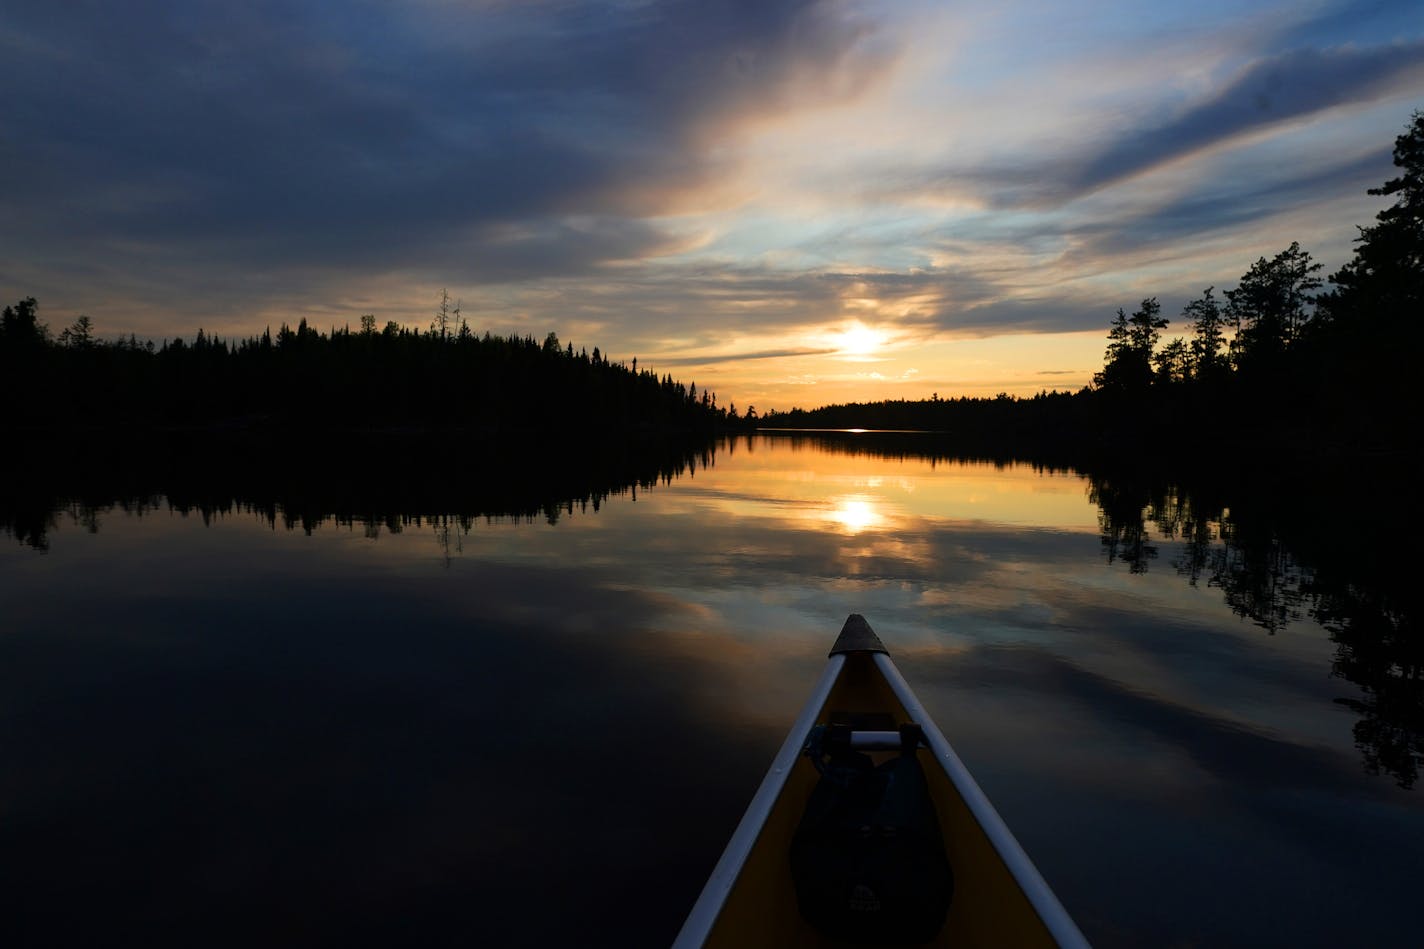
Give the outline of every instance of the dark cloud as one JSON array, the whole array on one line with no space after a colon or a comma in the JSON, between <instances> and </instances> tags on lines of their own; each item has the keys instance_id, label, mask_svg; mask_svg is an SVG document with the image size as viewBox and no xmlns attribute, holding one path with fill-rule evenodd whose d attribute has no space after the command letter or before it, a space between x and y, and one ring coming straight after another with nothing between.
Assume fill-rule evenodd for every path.
<instances>
[{"instance_id":1,"label":"dark cloud","mask_svg":"<svg viewBox=\"0 0 1424 949\"><path fill-rule=\"evenodd\" d=\"M716 171L702 138L747 114L775 112L811 97L849 95L875 74L883 60L866 44L873 29L835 4L803 0L728 3L537 5L413 8L377 3L344 4L335 11L291 3L20 4L8 6L0 36L0 80L7 90L0 114L0 201L28 253L100 254L138 245L153 250L148 266L164 264L169 253L240 267L457 268L472 281L514 278L533 272L568 274L655 248L667 239L650 225L606 220L653 211ZM513 245L497 226L512 222L529 226ZM591 230L565 221L572 215L601 219Z\"/></svg>"},{"instance_id":2,"label":"dark cloud","mask_svg":"<svg viewBox=\"0 0 1424 949\"><path fill-rule=\"evenodd\" d=\"M1152 169L1249 136L1291 120L1316 115L1341 105L1371 102L1424 79L1424 42L1418 39L1382 45L1338 45L1325 48L1299 48L1273 54L1261 54L1213 93L1153 122L1121 128L1077 158L1056 158L1051 163L1032 157L977 168L900 169L869 190L872 195L902 197L925 193L973 193L996 209L1055 207ZM1348 8L1287 31L1287 38L1317 37L1335 19L1353 16ZM1369 17L1378 5L1365 3L1361 15Z\"/></svg>"},{"instance_id":3,"label":"dark cloud","mask_svg":"<svg viewBox=\"0 0 1424 949\"><path fill-rule=\"evenodd\" d=\"M799 327L821 327L838 320L865 317L857 302L868 297L898 314L894 322L902 332L931 336L942 331L964 336L989 336L1005 332L1064 332L1105 326L1105 303L1099 299L1078 300L1056 287L1035 295L1024 293L1021 285L1043 281L1028 264L996 271L989 268L941 267L894 273L866 272L816 272L734 264L663 264L634 268L622 274L616 289L618 326L633 345L656 347L665 336L670 313L697 314L698 321L679 328L679 337L689 337L681 348L720 347L728 332L789 331ZM565 316L593 323L608 315L605 300L569 297ZM702 356L656 360L660 366L692 365L713 362ZM808 349L758 351L757 356L813 355Z\"/></svg>"},{"instance_id":4,"label":"dark cloud","mask_svg":"<svg viewBox=\"0 0 1424 949\"><path fill-rule=\"evenodd\" d=\"M1115 308L1135 303L1145 293L1129 290L1119 298L1052 285L1044 287L1043 269L1051 267L1080 276L1130 269L1145 257L1167 258L1190 253L1196 239L1287 213L1320 200L1322 194L1360 195L1390 176L1391 147L1383 146L1327 164L1285 168L1273 177L1217 175L1197 187L1159 202L1145 196L1127 209L1055 219L1013 217L969 222L941 244L947 256L971 256L966 246L977 240L1033 252L1026 261L993 267L934 267L892 273L810 272L738 265L661 268L661 277L650 272L628 289L629 329L645 323L650 334L665 322L667 312L681 305L716 317L716 327L752 330L773 321L777 326L816 325L853 315L842 301L868 295L902 314L896 322L907 329L985 337L1007 332L1068 332L1103 329ZM1231 284L1250 263L1250 254L1243 254L1236 272L1225 274L1198 273L1185 281L1168 278L1146 292L1160 297L1171 313L1207 283ZM669 365L705 363L703 358L663 361ZM1260 247L1259 254L1282 248ZM1353 234L1342 230L1341 242Z\"/></svg>"},{"instance_id":5,"label":"dark cloud","mask_svg":"<svg viewBox=\"0 0 1424 949\"><path fill-rule=\"evenodd\" d=\"M1389 35L1395 32L1393 28L1401 12L1401 5L1395 0L1344 0L1346 1L1321 5L1303 20L1281 23L1275 38L1277 45L1289 48L1311 46L1337 45L1346 42L1358 43L1377 38L1379 32Z\"/></svg>"},{"instance_id":6,"label":"dark cloud","mask_svg":"<svg viewBox=\"0 0 1424 949\"><path fill-rule=\"evenodd\" d=\"M1285 167L1272 176L1220 174L1207 176L1194 188L1159 201L1145 194L1126 209L1086 210L1072 217L991 217L961 225L954 239L1018 247L1061 271L1080 276L1126 271L1148 260L1174 259L1191 254L1198 239L1286 214L1321 200L1322 195L1360 195L1390 176L1391 148L1383 143L1378 148L1323 164L1311 162ZM1038 295L1024 290L1042 283L1029 263L996 271L943 268L868 277L841 275L840 280L869 280L883 297L929 300L920 322L932 328L969 335L991 335L1001 332L1064 332L1102 328L1115 307L1131 303L1144 294L1128 291L1122 298L1085 295L1059 286ZM1159 296L1170 312L1208 283L1232 282L1249 264L1250 254L1243 254L1238 272L1226 274L1197 273L1190 285L1169 279L1152 287L1148 293ZM1260 247L1259 254L1282 248ZM1341 232L1342 243L1354 232Z\"/></svg>"},{"instance_id":7,"label":"dark cloud","mask_svg":"<svg viewBox=\"0 0 1424 949\"><path fill-rule=\"evenodd\" d=\"M1373 99L1424 68L1424 42L1417 41L1381 47L1295 50L1256 61L1217 94L1156 127L1110 144L1081 167L1067 182L1074 193L1090 191L1157 166L1296 117L1313 114L1341 104Z\"/></svg>"},{"instance_id":8,"label":"dark cloud","mask_svg":"<svg viewBox=\"0 0 1424 949\"><path fill-rule=\"evenodd\" d=\"M1400 17L1393 4L1353 3L1237 33L1255 61L1216 92L1136 132L1121 127L1106 140L974 169L872 167L847 186L847 201L910 200L947 189L985 202L987 213L906 233L849 226L794 248L844 269L826 274L742 260L666 260L709 236L676 231L677 213L708 210L712 185L734 180L737 135L757 122L854 97L888 73L896 55L880 22L837 0L802 0L398 5L360 0L331 7L288 0L101 3L15 0L0 18L0 293L38 295L56 324L89 309L106 332L246 331L261 325L253 313L319 316L342 308L422 324L427 307L404 302L410 287L451 287L490 329L597 328L597 342L647 354L664 347L674 321L682 350L722 348L728 332L784 331L863 314L851 301L875 298L913 333L969 335L1096 328L1121 300L1077 300L1052 274L1099 275L1124 266L1118 254L1171 243L1253 221L1340 188L1379 183L1373 158L1335 169L1343 178L1219 181L1173 203L1071 220L1034 214L1157 166L1341 104L1371 101L1400 88L1424 65L1424 42L1381 44ZM903 260L918 265L895 274L854 270ZM746 359L806 353L769 346ZM704 361L675 356L668 367Z\"/></svg>"},{"instance_id":9,"label":"dark cloud","mask_svg":"<svg viewBox=\"0 0 1424 949\"><path fill-rule=\"evenodd\" d=\"M970 336L991 336L1006 332L1070 332L1103 327L1111 313L1105 308L1111 302L1098 298L1080 299L1062 291L996 300L965 308L947 306L936 315L935 324L944 330Z\"/></svg>"},{"instance_id":10,"label":"dark cloud","mask_svg":"<svg viewBox=\"0 0 1424 949\"><path fill-rule=\"evenodd\" d=\"M1071 231L1080 240L1070 258L1081 261L1109 259L1143 249L1180 247L1188 240L1285 213L1331 191L1358 194L1386 179L1391 168L1391 150L1386 147L1321 168L1306 169L1297 173L1289 169L1273 179L1241 178L1209 182L1197 191L1116 219L1081 224ZM1243 271L1249 262L1241 260Z\"/></svg>"},{"instance_id":11,"label":"dark cloud","mask_svg":"<svg viewBox=\"0 0 1424 949\"><path fill-rule=\"evenodd\" d=\"M728 355L658 358L659 365L670 366L696 366L775 358L822 355L834 353L838 350L826 348L802 348L798 349L788 349L768 350Z\"/></svg>"}]
</instances>

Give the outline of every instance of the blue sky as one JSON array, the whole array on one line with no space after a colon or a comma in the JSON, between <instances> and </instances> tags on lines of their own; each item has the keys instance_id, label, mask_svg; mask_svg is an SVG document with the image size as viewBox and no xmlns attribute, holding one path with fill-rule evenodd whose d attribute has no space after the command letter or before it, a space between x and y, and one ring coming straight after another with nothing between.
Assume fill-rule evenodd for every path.
<instances>
[{"instance_id":1,"label":"blue sky","mask_svg":"<svg viewBox=\"0 0 1424 949\"><path fill-rule=\"evenodd\" d=\"M1331 271L1347 259L1355 233L1382 205L1364 191L1391 176L1391 144L1424 101L1424 7L1416 3L1139 3L509 2L10 2L0 16L0 291L7 302L32 293L55 328L87 312L102 333L245 335L302 316L322 327L356 322L362 313L424 327L446 287L476 329L559 337L714 387L726 401L780 408L853 399L1027 391L1082 385L1100 364L1106 325L1115 309L1156 294L1170 317L1205 286L1230 287L1252 262L1297 240Z\"/></svg>"}]
</instances>

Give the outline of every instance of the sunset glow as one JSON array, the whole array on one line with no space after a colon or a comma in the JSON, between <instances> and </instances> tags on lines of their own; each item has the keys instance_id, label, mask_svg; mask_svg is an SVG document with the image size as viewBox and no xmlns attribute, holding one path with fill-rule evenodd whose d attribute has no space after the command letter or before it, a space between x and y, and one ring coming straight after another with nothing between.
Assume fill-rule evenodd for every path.
<instances>
[{"instance_id":1,"label":"sunset glow","mask_svg":"<svg viewBox=\"0 0 1424 949\"><path fill-rule=\"evenodd\" d=\"M853 323L839 333L839 352L848 356L867 356L876 352L884 342L884 334L859 323Z\"/></svg>"},{"instance_id":2,"label":"sunset glow","mask_svg":"<svg viewBox=\"0 0 1424 949\"><path fill-rule=\"evenodd\" d=\"M1410 5L1353 2L1154 6L1106 0L1067 7L1015 2L970 9L934 3L783 1L758 3L359 5L335 20L285 1L241 15L192 4L54 6L4 14L0 135L13 142L0 186L8 226L0 231L5 302L33 294L54 328L87 313L101 337L252 336L303 320L324 330L374 318L427 329L445 289L476 332L558 338L716 391L721 402L778 409L852 400L1075 390L1093 378L1112 313L1154 295L1178 334L1182 306L1205 287L1230 288L1253 261L1298 240L1330 274L1349 257L1357 232L1383 204L1365 192L1391 176L1391 142L1424 99L1424 23Z\"/></svg>"}]
</instances>

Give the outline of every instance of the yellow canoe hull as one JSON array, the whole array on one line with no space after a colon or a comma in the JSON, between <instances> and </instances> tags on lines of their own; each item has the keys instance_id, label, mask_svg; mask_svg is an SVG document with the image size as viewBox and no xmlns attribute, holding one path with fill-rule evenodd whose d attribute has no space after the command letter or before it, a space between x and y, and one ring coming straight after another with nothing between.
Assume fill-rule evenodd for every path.
<instances>
[{"instance_id":1,"label":"yellow canoe hull","mask_svg":"<svg viewBox=\"0 0 1424 949\"><path fill-rule=\"evenodd\" d=\"M896 722L920 724L928 744L917 752L935 804L946 855L954 873L954 894L944 926L931 945L1040 947L1083 946L1087 943L919 703L862 617L850 616L819 684L799 718L674 945L681 947L786 947L843 945L815 930L799 912L789 856L792 839L820 774L801 750L812 727L836 715L886 713Z\"/></svg>"}]
</instances>

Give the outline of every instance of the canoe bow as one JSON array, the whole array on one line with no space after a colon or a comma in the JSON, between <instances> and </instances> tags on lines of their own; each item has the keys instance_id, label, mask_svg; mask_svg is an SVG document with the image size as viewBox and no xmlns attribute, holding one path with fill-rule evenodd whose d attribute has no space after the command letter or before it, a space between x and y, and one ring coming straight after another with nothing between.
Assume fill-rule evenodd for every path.
<instances>
[{"instance_id":1,"label":"canoe bow","mask_svg":"<svg viewBox=\"0 0 1424 949\"><path fill-rule=\"evenodd\" d=\"M885 646L861 614L849 615L828 657L828 662L674 942L676 949L721 946L817 946L842 944L815 930L799 913L789 859L791 840L819 775L802 751L813 728L833 712L888 715L897 723L918 723L925 740L917 754L929 784L956 884L945 926L929 945L1081 947L1089 945L894 665Z\"/></svg>"}]
</instances>

